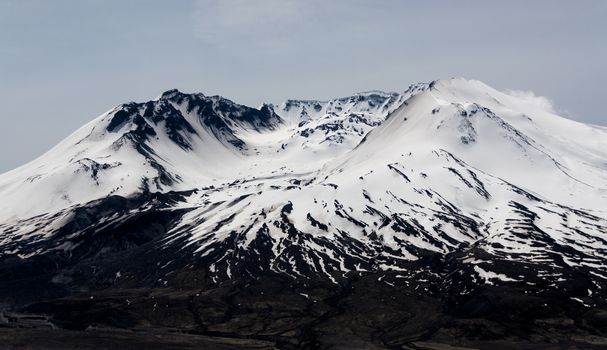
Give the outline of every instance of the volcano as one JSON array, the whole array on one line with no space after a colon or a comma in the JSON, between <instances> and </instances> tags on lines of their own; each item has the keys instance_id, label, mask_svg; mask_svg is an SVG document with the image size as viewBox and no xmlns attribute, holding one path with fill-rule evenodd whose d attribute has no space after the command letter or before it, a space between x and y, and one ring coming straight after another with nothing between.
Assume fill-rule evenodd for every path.
<instances>
[{"instance_id":1,"label":"volcano","mask_svg":"<svg viewBox=\"0 0 607 350\"><path fill-rule=\"evenodd\" d=\"M370 91L326 101L293 100L251 108L220 97L169 90L150 102L121 104L88 123L36 160L0 176L0 325L11 332L0 332L5 341L28 339L40 342L60 334L62 342L84 347L141 344L159 348L406 349L487 348L538 349L565 346L589 349L607 346L607 128L579 123L562 117L536 98L501 92L478 81L456 78L412 85L403 92Z\"/></svg>"}]
</instances>

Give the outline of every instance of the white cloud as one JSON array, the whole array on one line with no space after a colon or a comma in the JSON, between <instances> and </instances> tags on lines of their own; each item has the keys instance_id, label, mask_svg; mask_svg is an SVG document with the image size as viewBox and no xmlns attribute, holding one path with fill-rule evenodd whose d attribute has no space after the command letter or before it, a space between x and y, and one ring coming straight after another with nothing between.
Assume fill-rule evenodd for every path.
<instances>
[{"instance_id":1,"label":"white cloud","mask_svg":"<svg viewBox=\"0 0 607 350\"><path fill-rule=\"evenodd\" d=\"M555 113L554 102L549 98L544 96L540 96L531 91L519 90L506 90L506 93L511 96L524 100L528 103L536 106L552 113Z\"/></svg>"}]
</instances>

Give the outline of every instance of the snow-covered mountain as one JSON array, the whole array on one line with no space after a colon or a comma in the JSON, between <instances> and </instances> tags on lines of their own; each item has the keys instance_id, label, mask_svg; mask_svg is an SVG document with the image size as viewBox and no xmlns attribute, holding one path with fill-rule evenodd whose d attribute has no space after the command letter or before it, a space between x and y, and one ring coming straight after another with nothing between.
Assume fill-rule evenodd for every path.
<instances>
[{"instance_id":1,"label":"snow-covered mountain","mask_svg":"<svg viewBox=\"0 0 607 350\"><path fill-rule=\"evenodd\" d=\"M192 332L214 337L272 342L280 348L319 348L319 344L340 344L402 348L419 339L541 339L552 342L566 334L575 342L607 332L607 128L582 124L561 117L536 98L501 92L475 80L451 79L413 85L401 93L367 92L327 101L293 100L252 109L218 96L167 91L153 101L121 104L82 127L38 159L0 176L0 311L6 307L43 316L24 317L27 328L35 320L49 320L53 327L83 328L99 326ZM0 312L0 325L21 319Z\"/></svg>"},{"instance_id":2,"label":"snow-covered mountain","mask_svg":"<svg viewBox=\"0 0 607 350\"><path fill-rule=\"evenodd\" d=\"M243 106L221 97L168 91L150 102L122 104L93 120L36 160L0 176L0 260L10 276L22 276L41 266L45 276L56 284L75 284L74 267L90 258L98 261L153 241L154 271L136 277L141 266L106 264L98 274L141 281L149 278L166 283L179 270L198 264L209 283L272 273L292 278L321 278L340 285L352 274L385 273L384 282L391 285L423 282L424 289L456 288L465 295L475 286L514 283L544 286L546 290L571 290L571 280L582 273L586 281L570 295L587 306L607 285L607 129L567 120L532 99L503 93L475 80L452 79L414 85L401 93L367 92L328 101L289 100L279 105L264 105L258 109ZM432 256L452 256L450 273L419 265Z\"/></svg>"}]
</instances>

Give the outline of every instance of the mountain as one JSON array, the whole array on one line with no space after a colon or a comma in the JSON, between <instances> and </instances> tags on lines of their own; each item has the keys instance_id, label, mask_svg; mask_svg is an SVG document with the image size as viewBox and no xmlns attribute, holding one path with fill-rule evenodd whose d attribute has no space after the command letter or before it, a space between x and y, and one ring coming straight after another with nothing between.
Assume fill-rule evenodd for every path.
<instances>
[{"instance_id":1,"label":"mountain","mask_svg":"<svg viewBox=\"0 0 607 350\"><path fill-rule=\"evenodd\" d=\"M605 336L607 320L607 128L582 124L558 116L550 107L534 98L500 92L478 81L451 79L413 85L401 93L372 91L327 101L289 100L279 105L265 104L256 110L220 97L169 90L150 102L121 104L81 128L38 159L0 176L0 299L12 313L40 314L55 327L74 329L97 327L176 329L202 335L267 342L281 348L312 348L356 344L360 347L420 348L419 341L437 341L445 344L487 346L483 341L533 342L566 341L588 349ZM160 312L158 298L167 306Z\"/></svg>"}]
</instances>

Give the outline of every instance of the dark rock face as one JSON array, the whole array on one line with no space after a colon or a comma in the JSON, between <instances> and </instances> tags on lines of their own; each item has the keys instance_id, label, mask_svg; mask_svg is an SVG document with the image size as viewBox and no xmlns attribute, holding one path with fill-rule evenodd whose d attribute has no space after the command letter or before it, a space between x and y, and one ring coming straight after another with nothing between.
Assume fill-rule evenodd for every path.
<instances>
[{"instance_id":1,"label":"dark rock face","mask_svg":"<svg viewBox=\"0 0 607 350\"><path fill-rule=\"evenodd\" d=\"M130 117L129 112L126 110L118 110L114 115L107 127L107 131L113 132L120 126L126 122Z\"/></svg>"},{"instance_id":2,"label":"dark rock face","mask_svg":"<svg viewBox=\"0 0 607 350\"><path fill-rule=\"evenodd\" d=\"M235 135L233 127L237 125L256 130L271 129L283 122L270 106L264 105L260 110L237 104L229 100L219 97L213 97L211 98L198 95L186 95L180 102L185 101L188 112L194 112L199 116L201 123L205 125L220 140L224 140L232 145L241 149L245 147L245 143Z\"/></svg>"},{"instance_id":3,"label":"dark rock face","mask_svg":"<svg viewBox=\"0 0 607 350\"><path fill-rule=\"evenodd\" d=\"M276 114L270 105L264 105L259 109L247 107L218 96L208 97L201 94L184 94L176 90L169 90L161 95L158 100L141 103L130 103L121 105L113 114L106 128L108 132L117 132L130 125L130 129L122 137L138 144L144 144L160 132L164 133L176 144L184 150L192 150L191 138L198 133L182 112L176 106L185 105L188 113L195 113L199 122L215 137L220 141L241 149L245 149L245 143L235 135L234 128L238 126L259 131L266 129L272 129L282 122L281 118Z\"/></svg>"}]
</instances>

